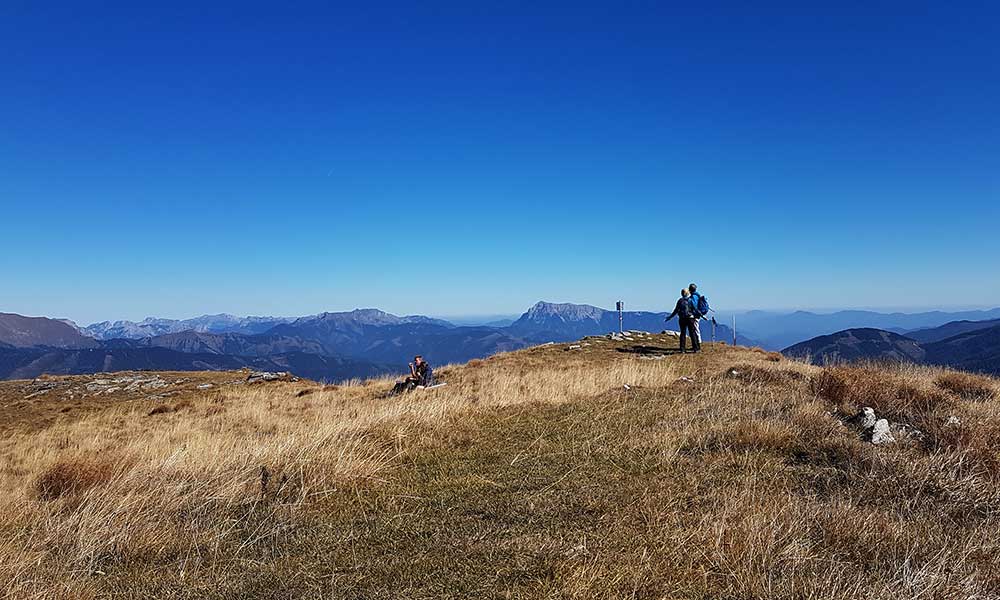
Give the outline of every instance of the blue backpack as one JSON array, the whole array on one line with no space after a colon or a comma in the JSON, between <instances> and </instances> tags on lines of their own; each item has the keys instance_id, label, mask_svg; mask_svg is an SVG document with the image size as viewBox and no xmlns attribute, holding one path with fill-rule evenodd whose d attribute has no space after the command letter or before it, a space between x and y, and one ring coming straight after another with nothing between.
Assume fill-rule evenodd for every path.
<instances>
[{"instance_id":1,"label":"blue backpack","mask_svg":"<svg viewBox=\"0 0 1000 600\"><path fill-rule=\"evenodd\" d=\"M692 295L691 301L698 316L703 316L707 315L710 309L709 303L706 296L696 293Z\"/></svg>"}]
</instances>

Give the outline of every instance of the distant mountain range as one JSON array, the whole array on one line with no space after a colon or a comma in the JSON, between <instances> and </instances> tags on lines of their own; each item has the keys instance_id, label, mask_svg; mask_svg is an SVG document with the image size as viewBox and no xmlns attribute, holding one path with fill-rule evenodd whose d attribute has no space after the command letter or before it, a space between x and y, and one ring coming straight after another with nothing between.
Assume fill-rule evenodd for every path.
<instances>
[{"instance_id":1,"label":"distant mountain range","mask_svg":"<svg viewBox=\"0 0 1000 600\"><path fill-rule=\"evenodd\" d=\"M84 333L96 339L103 340L120 338L129 339L137 339L187 331L210 333L237 333L252 334L263 333L278 324L293 321L293 318L251 316L247 317L237 317L226 313L216 315L206 315L186 320L163 319L150 317L138 322L124 320L95 323L83 328Z\"/></svg>"},{"instance_id":2,"label":"distant mountain range","mask_svg":"<svg viewBox=\"0 0 1000 600\"><path fill-rule=\"evenodd\" d=\"M47 346L63 348L96 348L100 346L98 341L85 335L77 328L66 321L41 317L29 317L8 313L0 313L0 343L16 348L42 346Z\"/></svg>"},{"instance_id":3,"label":"distant mountain range","mask_svg":"<svg viewBox=\"0 0 1000 600\"><path fill-rule=\"evenodd\" d=\"M569 341L578 339L584 336L617 331L619 327L617 311L610 311L587 305L562 304L538 302L507 328L513 334L535 343L550 341ZM664 322L667 312L625 311L623 315L623 328L646 331L677 330L678 324L676 318L668 324ZM716 325L715 339L732 343L732 329L720 322ZM712 326L710 320L702 319L701 326L704 341L712 339ZM758 345L755 340L739 335L736 342L741 345Z\"/></svg>"},{"instance_id":4,"label":"distant mountain range","mask_svg":"<svg viewBox=\"0 0 1000 600\"><path fill-rule=\"evenodd\" d=\"M992 319L994 320L976 321L963 320L951 322L938 327L927 328L904 332L905 336L922 343L931 343L941 341L956 336L960 334L969 333L997 326L1000 326L1000 319Z\"/></svg>"},{"instance_id":5,"label":"distant mountain range","mask_svg":"<svg viewBox=\"0 0 1000 600\"><path fill-rule=\"evenodd\" d=\"M896 362L923 362L927 352L914 340L892 332L870 328L860 328L847 330L828 335L821 336L789 347L782 351L785 355L796 358L810 360L817 364L830 364L863 360L888 360Z\"/></svg>"},{"instance_id":6,"label":"distant mountain range","mask_svg":"<svg viewBox=\"0 0 1000 600\"><path fill-rule=\"evenodd\" d=\"M458 362L546 342L565 342L618 330L618 313L589 305L538 302L510 324L459 326L445 320L416 315L398 316L376 309L330 312L304 317L239 317L223 314L179 320L149 318L139 322L121 321L98 323L81 329L63 320L0 313L0 378L33 377L42 373L67 374L126 369L227 369L243 367L286 370L316 380L335 380L401 371L414 354L422 354L434 365ZM785 354L809 358L817 363L865 359L896 360L948 365L994 373L999 361L1000 319L957 320L909 331L905 327L933 322L950 313L884 314L862 311L844 311L827 315L800 312L780 316L770 313L749 313L742 317L742 333L758 328L770 342L790 336L787 328L799 332L829 327L836 323L872 320L898 325L895 332L873 327L850 327L787 346ZM652 331L678 327L676 321L666 325L663 312L630 311L623 313L624 329ZM715 340L731 342L733 331L721 322L714 327ZM712 339L711 321L702 320L703 339ZM760 345L757 341L740 333L736 342L742 345ZM977 311L988 316L1000 311Z\"/></svg>"},{"instance_id":7,"label":"distant mountain range","mask_svg":"<svg viewBox=\"0 0 1000 600\"><path fill-rule=\"evenodd\" d=\"M821 336L791 346L781 351L788 356L809 360L815 364L827 364L860 360L888 360L946 366L965 370L996 374L1000 374L1000 320L988 320L979 322L961 321L951 322L935 328L923 329L906 336L887 331L868 328L844 330L833 334Z\"/></svg>"},{"instance_id":8,"label":"distant mountain range","mask_svg":"<svg viewBox=\"0 0 1000 600\"><path fill-rule=\"evenodd\" d=\"M883 313L871 311L848 310L825 314L802 311L787 313L752 311L737 315L737 330L758 341L766 349L779 349L788 347L805 340L850 329L873 328L907 335L915 330L933 328L955 321L980 321L1000 319L1000 307L988 310L964 311L953 312L933 311L917 313Z\"/></svg>"},{"instance_id":9,"label":"distant mountain range","mask_svg":"<svg viewBox=\"0 0 1000 600\"><path fill-rule=\"evenodd\" d=\"M202 333L235 333L251 335L268 332L277 325L316 319L325 319L345 324L382 326L409 323L432 323L444 326L454 326L447 321L420 316L398 317L376 309L357 309L349 312L328 313L302 318L257 316L239 317L227 314L207 315L184 320L162 319L150 317L139 322L125 321L107 321L90 325L82 329L86 334L98 340L119 339L138 339L191 331Z\"/></svg>"},{"instance_id":10,"label":"distant mountain range","mask_svg":"<svg viewBox=\"0 0 1000 600\"><path fill-rule=\"evenodd\" d=\"M0 346L0 379L18 379L33 378L43 374L61 375L132 370L158 370L178 371L201 370L228 370L246 367L258 370L275 371L289 371L309 379L334 381L359 377L370 377L390 372L390 367L377 365L368 361L299 352L282 353L266 357L246 357L209 353L185 353L162 347L75 349L43 348L17 348Z\"/></svg>"},{"instance_id":11,"label":"distant mountain range","mask_svg":"<svg viewBox=\"0 0 1000 600\"><path fill-rule=\"evenodd\" d=\"M618 313L587 305L538 302L513 323L497 326L458 326L444 320L414 315L401 317L375 309L323 313L301 318L206 316L185 320L149 319L139 322L119 321L94 324L81 330L60 320L7 315L0 322L0 378L33 377L44 372L66 374L125 369L226 369L246 366L269 369L281 368L312 379L331 380L399 371L416 354L422 354L435 365L465 361L548 341L561 342L618 330ZM658 332L666 328L665 313L630 311L623 314L625 328ZM716 340L731 341L733 331L720 323L715 330ZM702 323L704 339L712 339L711 322ZM752 345L754 341L741 336L738 343ZM676 329L676 320L668 328Z\"/></svg>"},{"instance_id":12,"label":"distant mountain range","mask_svg":"<svg viewBox=\"0 0 1000 600\"><path fill-rule=\"evenodd\" d=\"M1000 374L1000 324L990 327L968 331L937 341L922 345L927 351L926 361L932 364L945 365L965 370L994 374Z\"/></svg>"}]
</instances>

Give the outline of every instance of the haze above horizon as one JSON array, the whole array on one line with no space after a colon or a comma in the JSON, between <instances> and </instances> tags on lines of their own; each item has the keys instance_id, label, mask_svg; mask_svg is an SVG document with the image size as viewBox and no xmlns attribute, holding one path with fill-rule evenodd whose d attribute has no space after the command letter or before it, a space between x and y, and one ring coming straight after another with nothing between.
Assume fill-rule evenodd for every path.
<instances>
[{"instance_id":1,"label":"haze above horizon","mask_svg":"<svg viewBox=\"0 0 1000 600\"><path fill-rule=\"evenodd\" d=\"M630 309L665 310L682 286L696 280L719 308L858 307L999 306L1000 208L1000 8L988 2L932 7L898 3L838 5L835 14L792 2L711 5L547 3L542 7L480 4L327 6L312 4L279 10L251 4L54 4L1 6L0 197L5 218L0 226L0 311L92 321L216 313L294 316L370 305L401 315L516 315L541 298L611 307L621 297Z\"/></svg>"},{"instance_id":2,"label":"haze above horizon","mask_svg":"<svg viewBox=\"0 0 1000 600\"><path fill-rule=\"evenodd\" d=\"M1000 310L998 306L983 305L977 306L898 307L796 308L727 308L713 313L727 321L732 316L744 315L751 312L761 312L779 315L803 312L819 315L828 315L843 312L859 311L889 315L896 314L923 314L936 312L953 313ZM149 315L142 317L114 317L93 321L89 320L81 321L66 315L53 315L20 313L0 309L0 313L11 312L30 317L44 317L70 320L82 327L109 322L128 321L138 323L149 320L163 319L179 321L225 315L237 318L306 318L328 312L333 313L372 309L383 310L377 307L356 307L341 309L321 310L303 314L236 314L229 312L202 313L181 315L173 314ZM485 324L496 321L517 320L526 310L516 312L499 314L471 314L457 315L431 314L421 315L408 311L383 311L400 316L423 316L447 321L460 326ZM669 312L673 301L662 306L625 307L625 311L654 312ZM608 311L614 311L613 307L593 305Z\"/></svg>"}]
</instances>

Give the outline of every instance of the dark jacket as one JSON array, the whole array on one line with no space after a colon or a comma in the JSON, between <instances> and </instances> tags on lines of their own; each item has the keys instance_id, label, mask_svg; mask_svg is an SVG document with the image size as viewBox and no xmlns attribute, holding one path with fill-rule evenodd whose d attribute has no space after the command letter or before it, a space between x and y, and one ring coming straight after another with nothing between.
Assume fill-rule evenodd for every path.
<instances>
[{"instance_id":1,"label":"dark jacket","mask_svg":"<svg viewBox=\"0 0 1000 600\"><path fill-rule=\"evenodd\" d=\"M674 310L666 319L667 321L671 320L675 315L682 319L692 319L695 315L695 310L689 298L680 297L677 302Z\"/></svg>"}]
</instances>

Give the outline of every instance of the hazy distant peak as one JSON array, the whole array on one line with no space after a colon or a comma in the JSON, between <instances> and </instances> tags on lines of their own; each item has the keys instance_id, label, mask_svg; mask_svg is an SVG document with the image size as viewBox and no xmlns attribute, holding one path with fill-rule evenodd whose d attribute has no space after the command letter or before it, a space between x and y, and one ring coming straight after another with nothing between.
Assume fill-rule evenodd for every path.
<instances>
[{"instance_id":1,"label":"hazy distant peak","mask_svg":"<svg viewBox=\"0 0 1000 600\"><path fill-rule=\"evenodd\" d=\"M72 323L65 320L42 317L28 317L11 313L0 313L0 342L7 346L20 347L47 346L61 348L89 348L97 346L97 341L85 335Z\"/></svg>"},{"instance_id":2,"label":"hazy distant peak","mask_svg":"<svg viewBox=\"0 0 1000 600\"><path fill-rule=\"evenodd\" d=\"M568 303L555 303L539 301L528 310L524 317L530 320L535 320L551 318L560 318L569 321L580 321L587 320L600 321L605 311L602 309L589 305L584 305Z\"/></svg>"},{"instance_id":3,"label":"hazy distant peak","mask_svg":"<svg viewBox=\"0 0 1000 600\"><path fill-rule=\"evenodd\" d=\"M325 311L313 317L303 317L296 320L295 323L302 323L312 321L337 322L348 322L365 325L378 325L397 324L402 321L399 317L375 308L358 308L353 310L336 312Z\"/></svg>"},{"instance_id":4,"label":"hazy distant peak","mask_svg":"<svg viewBox=\"0 0 1000 600\"><path fill-rule=\"evenodd\" d=\"M451 327L454 325L446 321L420 315L412 315L401 317L376 308L358 308L344 312L324 312L315 316L298 318L294 324L303 324L313 322L322 322L356 326L360 325L377 326L397 325L414 323L429 324Z\"/></svg>"},{"instance_id":5,"label":"hazy distant peak","mask_svg":"<svg viewBox=\"0 0 1000 600\"><path fill-rule=\"evenodd\" d=\"M290 322L292 319L280 317L239 317L224 313L214 315L206 315L182 320L147 317L141 321L135 322L126 320L106 321L89 325L83 330L89 335L102 340L121 338L130 339L137 339L191 330L200 332L223 333L229 332L260 333L278 324Z\"/></svg>"}]
</instances>

